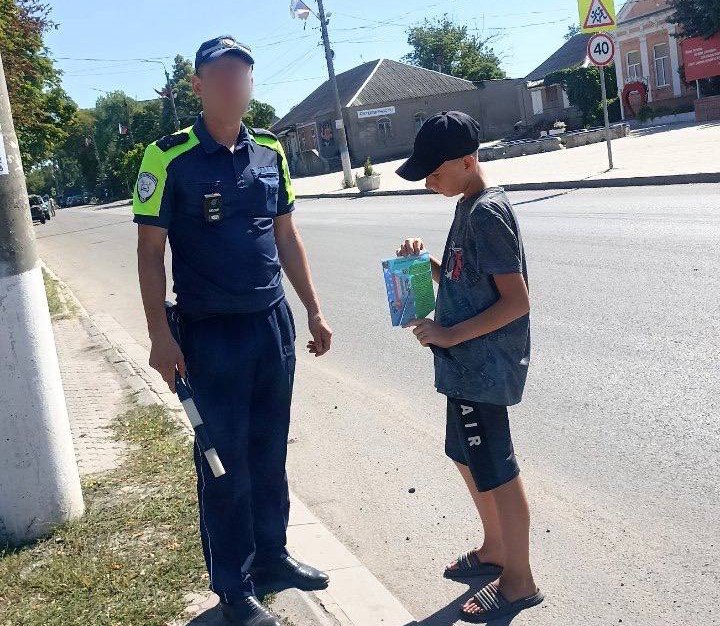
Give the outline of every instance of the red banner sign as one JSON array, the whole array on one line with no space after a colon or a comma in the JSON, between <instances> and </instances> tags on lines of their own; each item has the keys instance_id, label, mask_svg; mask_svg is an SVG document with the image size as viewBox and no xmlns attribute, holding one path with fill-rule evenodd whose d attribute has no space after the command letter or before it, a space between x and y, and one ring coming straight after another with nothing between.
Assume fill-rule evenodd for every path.
<instances>
[{"instance_id":1,"label":"red banner sign","mask_svg":"<svg viewBox=\"0 0 720 626\"><path fill-rule=\"evenodd\" d=\"M720 76L720 32L710 39L696 38L687 39L682 41L681 45L685 70L685 78L688 82L712 77L716 76Z\"/></svg>"}]
</instances>

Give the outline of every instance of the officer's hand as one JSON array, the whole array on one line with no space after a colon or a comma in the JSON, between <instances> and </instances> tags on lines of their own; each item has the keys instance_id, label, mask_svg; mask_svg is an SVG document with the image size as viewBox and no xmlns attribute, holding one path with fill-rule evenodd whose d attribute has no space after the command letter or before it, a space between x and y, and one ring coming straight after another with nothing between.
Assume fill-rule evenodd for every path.
<instances>
[{"instance_id":1,"label":"officer's hand","mask_svg":"<svg viewBox=\"0 0 720 626\"><path fill-rule=\"evenodd\" d=\"M399 257L417 255L425 251L425 247L422 239L416 238L407 238L400 246L395 253Z\"/></svg>"},{"instance_id":2,"label":"officer's hand","mask_svg":"<svg viewBox=\"0 0 720 626\"><path fill-rule=\"evenodd\" d=\"M152 340L149 363L151 367L160 373L163 379L168 385L172 392L176 393L175 382L175 374L176 368L184 379L186 375L184 357L177 343L168 330L169 333L154 337Z\"/></svg>"},{"instance_id":3,"label":"officer's hand","mask_svg":"<svg viewBox=\"0 0 720 626\"><path fill-rule=\"evenodd\" d=\"M308 351L318 357L323 355L328 352L331 346L332 336L332 331L322 314L317 314L309 317L308 323L310 332L314 338L307 344Z\"/></svg>"}]
</instances>

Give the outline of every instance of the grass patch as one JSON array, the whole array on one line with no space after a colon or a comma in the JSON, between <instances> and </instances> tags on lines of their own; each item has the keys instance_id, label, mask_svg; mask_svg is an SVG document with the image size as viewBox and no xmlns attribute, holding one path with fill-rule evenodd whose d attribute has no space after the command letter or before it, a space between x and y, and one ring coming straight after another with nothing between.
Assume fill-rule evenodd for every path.
<instances>
[{"instance_id":1,"label":"grass patch","mask_svg":"<svg viewBox=\"0 0 720 626\"><path fill-rule=\"evenodd\" d=\"M68 299L63 292L63 288L59 281L54 278L42 267L42 273L48 304L50 314L53 319L66 319L77 315L77 308L74 302Z\"/></svg>"},{"instance_id":2,"label":"grass patch","mask_svg":"<svg viewBox=\"0 0 720 626\"><path fill-rule=\"evenodd\" d=\"M0 626L137 626L162 625L178 616L185 609L184 595L189 592L206 590L207 582L197 528L197 503L194 466L188 440L163 406L133 407L114 421L115 437L132 444L127 458L117 470L95 475L83 481L86 511L82 519L63 526L47 539L19 549L0 549Z\"/></svg>"}]
</instances>

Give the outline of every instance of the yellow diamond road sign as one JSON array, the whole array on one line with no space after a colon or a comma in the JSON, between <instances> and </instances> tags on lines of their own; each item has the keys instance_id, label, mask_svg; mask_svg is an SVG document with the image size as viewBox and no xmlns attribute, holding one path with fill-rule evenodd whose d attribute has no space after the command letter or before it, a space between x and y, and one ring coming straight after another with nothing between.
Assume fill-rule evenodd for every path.
<instances>
[{"instance_id":1,"label":"yellow diamond road sign","mask_svg":"<svg viewBox=\"0 0 720 626\"><path fill-rule=\"evenodd\" d=\"M611 31L617 29L617 20L614 0L578 0L580 21L581 29L583 33L593 33Z\"/></svg>"}]
</instances>

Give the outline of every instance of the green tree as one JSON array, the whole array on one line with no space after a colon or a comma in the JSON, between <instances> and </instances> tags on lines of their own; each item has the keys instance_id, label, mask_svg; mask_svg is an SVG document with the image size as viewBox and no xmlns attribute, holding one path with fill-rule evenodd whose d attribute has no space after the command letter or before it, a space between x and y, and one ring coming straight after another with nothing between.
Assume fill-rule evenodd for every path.
<instances>
[{"instance_id":1,"label":"green tree","mask_svg":"<svg viewBox=\"0 0 720 626\"><path fill-rule=\"evenodd\" d=\"M251 100L248 112L244 117L244 121L247 126L255 128L262 128L269 129L275 119L275 110L271 105L253 99Z\"/></svg>"},{"instance_id":2,"label":"green tree","mask_svg":"<svg viewBox=\"0 0 720 626\"><path fill-rule=\"evenodd\" d=\"M60 171L65 194L69 190L74 192L89 191L96 191L99 174L100 165L98 161L99 149L96 153L95 125L96 120L93 112L86 110L78 110L72 119L68 127L68 136L61 148L56 151L55 160Z\"/></svg>"},{"instance_id":3,"label":"green tree","mask_svg":"<svg viewBox=\"0 0 720 626\"><path fill-rule=\"evenodd\" d=\"M423 24L411 27L408 31L408 43L413 50L403 58L408 62L421 67L442 72L456 77L478 82L490 79L506 78L506 73L500 68L500 60L490 45L494 37L484 38L469 33L467 26L454 23L446 15L434 20L426 19Z\"/></svg>"},{"instance_id":4,"label":"green tree","mask_svg":"<svg viewBox=\"0 0 720 626\"><path fill-rule=\"evenodd\" d=\"M670 5L675 11L668 20L680 27L680 35L684 37L700 37L709 38L720 31L720 0L671 0Z\"/></svg>"},{"instance_id":5,"label":"green tree","mask_svg":"<svg viewBox=\"0 0 720 626\"><path fill-rule=\"evenodd\" d=\"M136 102L132 115L132 125L133 137L136 143L141 143L148 145L162 136L161 122L162 116L163 102L159 99L155 99L141 102Z\"/></svg>"},{"instance_id":6,"label":"green tree","mask_svg":"<svg viewBox=\"0 0 720 626\"><path fill-rule=\"evenodd\" d=\"M0 0L0 45L14 119L24 165L28 168L49 158L55 147L65 139L65 128L74 113L76 106L61 87L60 73L54 66L43 43L43 34L55 26L49 19L50 6L35 0Z\"/></svg>"},{"instance_id":7,"label":"green tree","mask_svg":"<svg viewBox=\"0 0 720 626\"><path fill-rule=\"evenodd\" d=\"M194 121L202 108L200 100L193 92L191 79L194 72L193 64L181 55L177 55L174 60L170 81L175 99L175 104L181 128L191 125ZM175 127L172 112L172 106L169 98L162 98L162 113L160 123L160 136L175 132ZM164 84L158 91L166 89Z\"/></svg>"},{"instance_id":8,"label":"green tree","mask_svg":"<svg viewBox=\"0 0 720 626\"><path fill-rule=\"evenodd\" d=\"M131 149L123 154L121 160L121 174L123 179L132 185L138 175L146 146L142 142L134 145Z\"/></svg>"},{"instance_id":9,"label":"green tree","mask_svg":"<svg viewBox=\"0 0 720 626\"><path fill-rule=\"evenodd\" d=\"M565 40L568 41L576 35L581 33L581 29L579 25L569 25L565 34L564 37Z\"/></svg>"},{"instance_id":10,"label":"green tree","mask_svg":"<svg viewBox=\"0 0 720 626\"><path fill-rule=\"evenodd\" d=\"M548 86L557 84L562 86L566 92L570 103L582 112L583 125L600 125L603 119L602 100L600 81L600 68L590 66L571 68L552 73L545 77L544 84ZM604 67L608 100L611 101L617 97L617 84L615 78L614 65Z\"/></svg>"}]
</instances>

